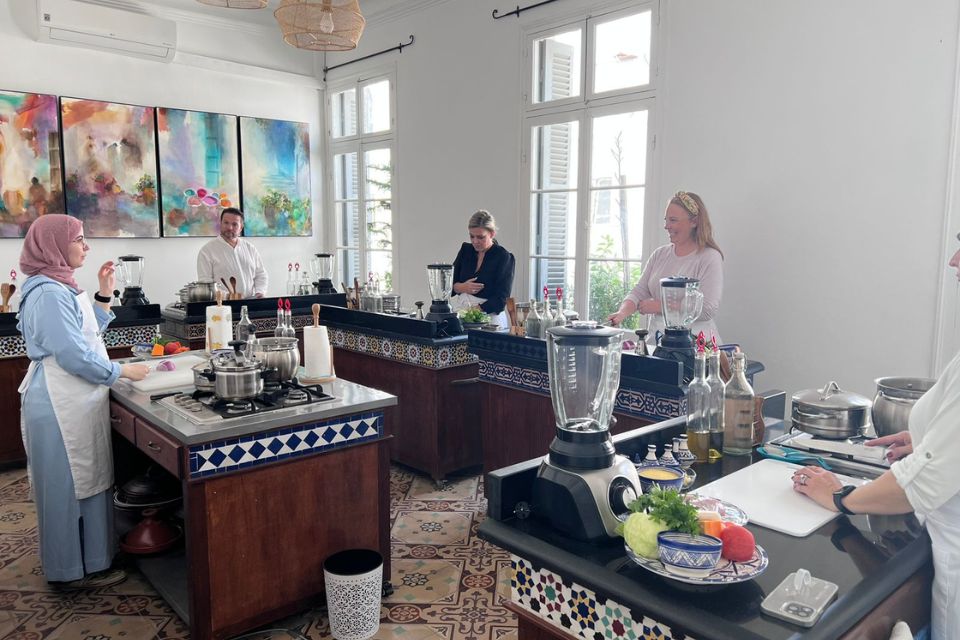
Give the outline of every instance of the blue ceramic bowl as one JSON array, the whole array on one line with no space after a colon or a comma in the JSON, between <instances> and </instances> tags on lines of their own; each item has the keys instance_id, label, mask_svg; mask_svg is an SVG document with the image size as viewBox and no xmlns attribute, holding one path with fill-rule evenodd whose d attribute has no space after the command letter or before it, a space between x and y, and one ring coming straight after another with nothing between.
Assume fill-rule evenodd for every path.
<instances>
[{"instance_id":1,"label":"blue ceramic bowl","mask_svg":"<svg viewBox=\"0 0 960 640\"><path fill-rule=\"evenodd\" d=\"M664 490L670 489L680 491L683 484L685 475L682 469L675 467L668 467L660 465L639 467L637 471L643 493L649 493L652 489L657 488Z\"/></svg>"},{"instance_id":2,"label":"blue ceramic bowl","mask_svg":"<svg viewBox=\"0 0 960 640\"><path fill-rule=\"evenodd\" d=\"M713 536L701 535L694 535L673 531L666 531L658 534L658 549L660 561L668 572L687 577L703 577L709 575L720 561L722 546L721 540Z\"/></svg>"}]
</instances>

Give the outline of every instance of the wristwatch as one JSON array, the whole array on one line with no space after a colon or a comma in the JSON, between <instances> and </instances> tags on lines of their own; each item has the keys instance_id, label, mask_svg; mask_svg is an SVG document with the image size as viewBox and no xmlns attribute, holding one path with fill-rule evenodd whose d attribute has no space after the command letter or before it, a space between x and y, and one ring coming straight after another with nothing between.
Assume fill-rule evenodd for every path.
<instances>
[{"instance_id":1,"label":"wristwatch","mask_svg":"<svg viewBox=\"0 0 960 640\"><path fill-rule=\"evenodd\" d=\"M857 487L853 485L846 485L832 494L834 504L838 511L847 515L855 515L855 513L843 505L843 499L856 489Z\"/></svg>"}]
</instances>

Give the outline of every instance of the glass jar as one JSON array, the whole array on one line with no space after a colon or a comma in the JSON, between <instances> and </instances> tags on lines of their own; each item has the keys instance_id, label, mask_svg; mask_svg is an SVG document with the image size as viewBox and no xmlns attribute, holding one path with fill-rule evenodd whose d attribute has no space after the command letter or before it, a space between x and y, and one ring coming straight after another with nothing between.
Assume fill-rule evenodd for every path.
<instances>
[{"instance_id":1,"label":"glass jar","mask_svg":"<svg viewBox=\"0 0 960 640\"><path fill-rule=\"evenodd\" d=\"M754 406L754 391L746 379L745 370L745 355L739 351L734 354L733 359L731 380L726 384L724 392L724 432L723 453L731 455L748 455L752 452L753 438Z\"/></svg>"}]
</instances>

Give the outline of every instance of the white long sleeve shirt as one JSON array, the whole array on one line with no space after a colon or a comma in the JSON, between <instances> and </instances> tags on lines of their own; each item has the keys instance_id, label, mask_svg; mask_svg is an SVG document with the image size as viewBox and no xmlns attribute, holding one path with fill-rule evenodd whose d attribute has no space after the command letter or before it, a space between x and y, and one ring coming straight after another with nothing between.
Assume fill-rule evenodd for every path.
<instances>
[{"instance_id":1,"label":"white long sleeve shirt","mask_svg":"<svg viewBox=\"0 0 960 640\"><path fill-rule=\"evenodd\" d=\"M932 603L932 636L935 640L960 638L960 534L960 473L956 470L960 457L960 353L946 368L935 385L917 401L910 413L908 425L913 445L913 453L891 465L891 471L920 521L925 524L931 540L935 572Z\"/></svg>"},{"instance_id":2,"label":"white long sleeve shirt","mask_svg":"<svg viewBox=\"0 0 960 640\"><path fill-rule=\"evenodd\" d=\"M239 238L236 247L233 247L219 235L202 247L197 258L197 272L199 280L211 280L218 283L221 277L229 283L230 275L237 279L237 291L245 298L252 298L258 295L265 296L267 291L268 277L259 253L255 247L243 238Z\"/></svg>"},{"instance_id":3,"label":"white long sleeve shirt","mask_svg":"<svg viewBox=\"0 0 960 640\"><path fill-rule=\"evenodd\" d=\"M722 344L714 319L719 310L723 289L723 275L722 256L717 250L707 247L682 257L675 254L673 244L667 244L659 247L652 253L643 270L640 280L626 298L638 305L641 300L654 299L660 302L660 278L675 276L685 276L700 279L700 291L704 294L703 309L698 320L692 324L691 331L695 337L702 330L708 342L715 335L718 343ZM660 313L651 316L649 326L652 338L656 330L663 331L664 325Z\"/></svg>"}]
</instances>

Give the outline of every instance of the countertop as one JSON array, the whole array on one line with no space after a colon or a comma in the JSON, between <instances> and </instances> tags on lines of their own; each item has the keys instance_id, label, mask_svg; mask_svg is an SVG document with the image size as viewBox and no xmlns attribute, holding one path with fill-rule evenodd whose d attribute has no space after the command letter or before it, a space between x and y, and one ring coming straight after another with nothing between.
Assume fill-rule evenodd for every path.
<instances>
[{"instance_id":1,"label":"countertop","mask_svg":"<svg viewBox=\"0 0 960 640\"><path fill-rule=\"evenodd\" d=\"M270 411L236 420L231 420L225 425L196 425L158 403L150 400L150 394L137 391L123 380L118 381L111 389L111 398L186 446L215 440L254 434L278 428L349 414L356 414L397 404L396 396L342 379L322 384L324 392L334 396L334 400L307 404L279 411ZM191 393L195 388L191 385L181 389ZM178 389L169 389L159 393L171 392ZM121 363L129 360L116 360Z\"/></svg>"},{"instance_id":2,"label":"countertop","mask_svg":"<svg viewBox=\"0 0 960 640\"><path fill-rule=\"evenodd\" d=\"M535 516L522 520L512 516L512 505L524 498L540 460L532 460L489 474L487 483L491 514L480 526L481 537L523 558L609 598L700 639L727 639L731 640L799 638L833 640L855 624L912 575L931 561L929 540L912 515L891 517L858 516L837 518L806 538L798 538L749 524L757 543L767 551L770 561L767 570L752 581L721 587L694 587L652 574L626 558L621 538L606 544L591 544L569 539ZM804 567L817 577L839 585L838 599L813 628L806 629L760 614L760 603L789 573ZM628 455L641 450L657 430L681 426L682 417L615 436L617 450ZM719 463L694 465L698 477L693 489L748 465L756 459L727 456Z\"/></svg>"}]
</instances>

